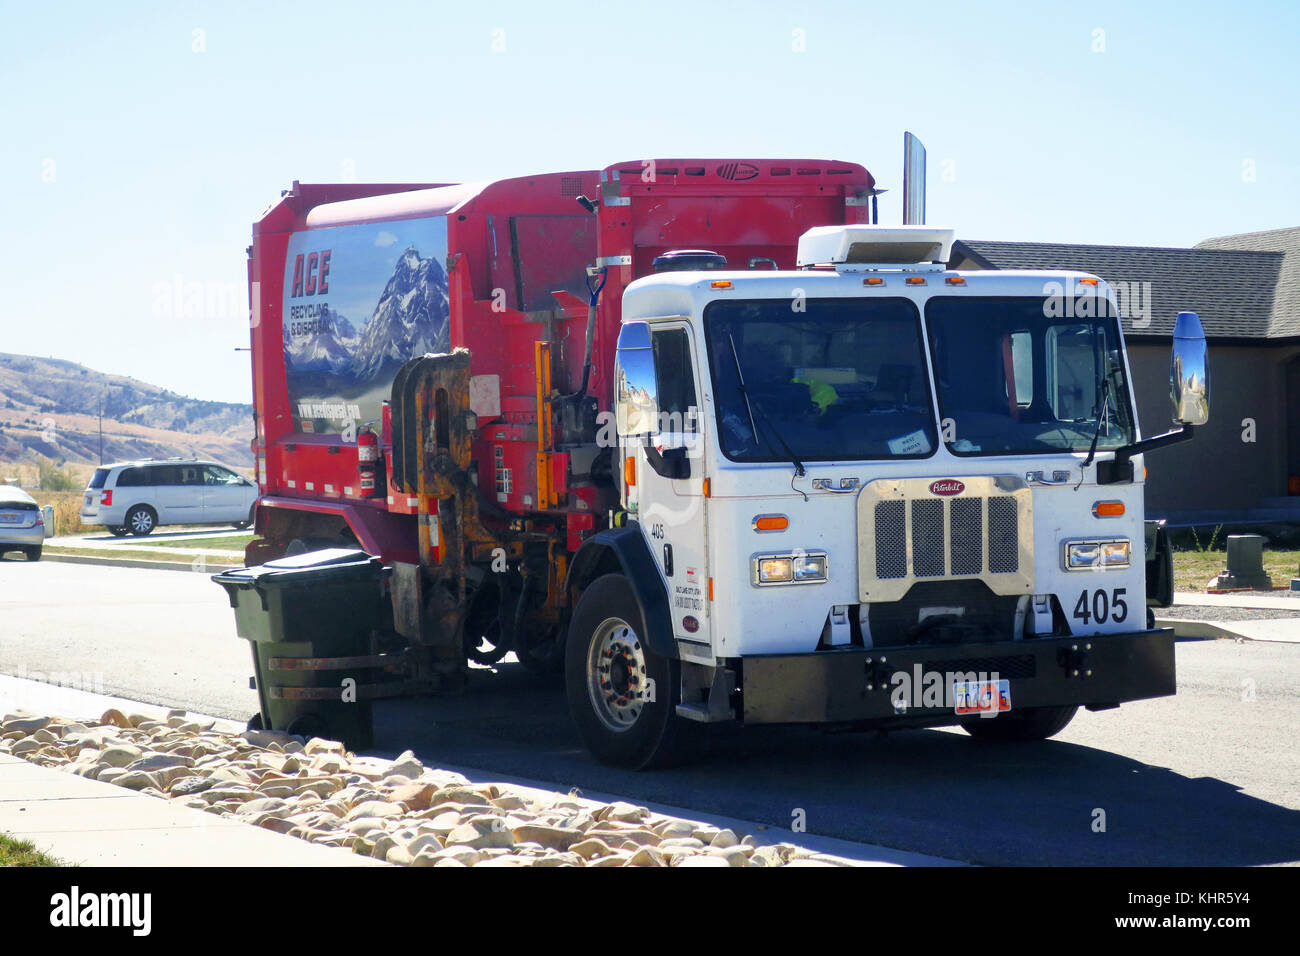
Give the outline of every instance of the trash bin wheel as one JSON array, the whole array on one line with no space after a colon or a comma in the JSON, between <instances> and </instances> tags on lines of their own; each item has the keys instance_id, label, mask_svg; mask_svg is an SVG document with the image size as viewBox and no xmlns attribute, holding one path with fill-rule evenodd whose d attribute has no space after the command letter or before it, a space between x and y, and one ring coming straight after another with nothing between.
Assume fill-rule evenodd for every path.
<instances>
[{"instance_id":1,"label":"trash bin wheel","mask_svg":"<svg viewBox=\"0 0 1300 956\"><path fill-rule=\"evenodd\" d=\"M265 729L262 715L259 711L253 715L247 720L246 731L260 731Z\"/></svg>"},{"instance_id":2,"label":"trash bin wheel","mask_svg":"<svg viewBox=\"0 0 1300 956\"><path fill-rule=\"evenodd\" d=\"M509 638L509 631L502 628L501 590L494 575L486 578L475 590L470 599L470 607L463 626L462 644L464 653L468 660L486 666L495 665L510 651L512 644Z\"/></svg>"},{"instance_id":3,"label":"trash bin wheel","mask_svg":"<svg viewBox=\"0 0 1300 956\"><path fill-rule=\"evenodd\" d=\"M293 736L301 736L307 739L315 737L329 738L329 732L327 724L318 714L306 713L296 717L291 721L286 729L287 733Z\"/></svg>"}]
</instances>

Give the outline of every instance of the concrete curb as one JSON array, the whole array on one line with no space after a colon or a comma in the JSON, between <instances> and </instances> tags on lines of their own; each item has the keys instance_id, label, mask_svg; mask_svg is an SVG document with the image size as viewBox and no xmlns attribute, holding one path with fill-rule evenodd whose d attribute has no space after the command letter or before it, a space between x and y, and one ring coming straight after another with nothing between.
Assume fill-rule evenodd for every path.
<instances>
[{"instance_id":1,"label":"concrete curb","mask_svg":"<svg viewBox=\"0 0 1300 956\"><path fill-rule=\"evenodd\" d=\"M59 554L46 552L42 556L42 560L91 565L160 570L195 572L193 561L175 562L120 558L89 555ZM223 561L208 560L205 556L203 567L199 573L218 573L229 568L242 566L240 564Z\"/></svg>"},{"instance_id":2,"label":"concrete curb","mask_svg":"<svg viewBox=\"0 0 1300 956\"><path fill-rule=\"evenodd\" d=\"M1241 640L1264 643L1277 643L1300 644L1300 617L1263 620L1227 621L1212 621L1188 619L1169 619L1156 617L1156 627L1173 627L1178 638ZM1291 634L1269 634L1265 629L1255 628L1250 625L1275 625L1280 622L1286 622L1294 625Z\"/></svg>"}]
</instances>

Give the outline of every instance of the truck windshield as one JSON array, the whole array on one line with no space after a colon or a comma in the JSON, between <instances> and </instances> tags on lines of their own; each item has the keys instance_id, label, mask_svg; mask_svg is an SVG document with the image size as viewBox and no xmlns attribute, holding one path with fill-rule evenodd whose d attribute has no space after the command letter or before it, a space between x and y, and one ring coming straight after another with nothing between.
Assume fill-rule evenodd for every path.
<instances>
[{"instance_id":1,"label":"truck windshield","mask_svg":"<svg viewBox=\"0 0 1300 956\"><path fill-rule=\"evenodd\" d=\"M938 446L926 374L918 310L908 300L899 298L861 299L795 299L713 302L705 309L704 320L722 452L733 461L767 462L792 460L817 461L927 457Z\"/></svg>"},{"instance_id":2,"label":"truck windshield","mask_svg":"<svg viewBox=\"0 0 1300 956\"><path fill-rule=\"evenodd\" d=\"M972 298L949 296L930 299L925 308L945 443L957 455L1069 452L1087 452L1096 434L1098 449L1113 449L1132 442L1134 432L1115 316L1111 315L1066 316L1059 299L1038 297ZM1092 300L1103 307L1106 300Z\"/></svg>"}]
</instances>

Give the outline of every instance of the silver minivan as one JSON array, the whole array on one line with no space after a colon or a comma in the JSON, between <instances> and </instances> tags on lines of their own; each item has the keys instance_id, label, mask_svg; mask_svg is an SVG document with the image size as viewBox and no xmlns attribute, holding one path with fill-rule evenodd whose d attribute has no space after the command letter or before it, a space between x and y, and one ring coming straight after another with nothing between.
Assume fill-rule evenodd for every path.
<instances>
[{"instance_id":1,"label":"silver minivan","mask_svg":"<svg viewBox=\"0 0 1300 956\"><path fill-rule=\"evenodd\" d=\"M166 459L117 463L98 467L85 491L80 516L83 524L101 524L115 535L147 535L160 525L191 524L230 524L241 530L251 523L257 488L251 480L216 462L193 459Z\"/></svg>"}]
</instances>

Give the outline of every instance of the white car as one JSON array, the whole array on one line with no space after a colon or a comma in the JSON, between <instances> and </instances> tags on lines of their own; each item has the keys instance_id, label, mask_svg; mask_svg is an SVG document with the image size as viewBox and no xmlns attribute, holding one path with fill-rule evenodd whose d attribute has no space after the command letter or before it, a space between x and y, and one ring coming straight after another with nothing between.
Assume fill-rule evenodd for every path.
<instances>
[{"instance_id":1,"label":"white car","mask_svg":"<svg viewBox=\"0 0 1300 956\"><path fill-rule=\"evenodd\" d=\"M102 466L96 470L85 493L80 514L82 524L101 524L115 535L148 535L159 525L192 524L229 524L241 529L250 525L258 490L253 482L216 462L192 459L133 461Z\"/></svg>"},{"instance_id":2,"label":"white car","mask_svg":"<svg viewBox=\"0 0 1300 956\"><path fill-rule=\"evenodd\" d=\"M0 557L10 550L22 550L29 561L38 561L41 556L45 532L44 515L34 499L19 487L0 484Z\"/></svg>"}]
</instances>

